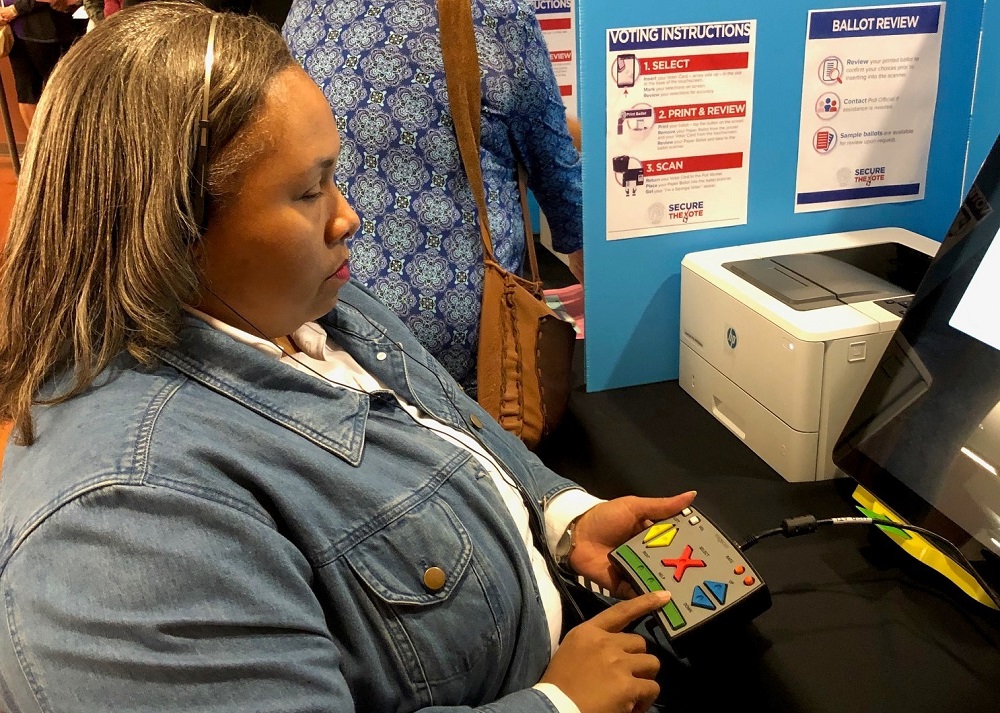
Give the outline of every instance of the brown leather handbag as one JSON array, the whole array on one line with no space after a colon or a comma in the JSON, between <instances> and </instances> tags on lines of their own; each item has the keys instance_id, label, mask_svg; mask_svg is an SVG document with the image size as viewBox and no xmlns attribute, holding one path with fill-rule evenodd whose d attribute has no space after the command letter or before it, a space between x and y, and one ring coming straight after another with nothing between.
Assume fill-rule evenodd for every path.
<instances>
[{"instance_id":1,"label":"brown leather handbag","mask_svg":"<svg viewBox=\"0 0 1000 713\"><path fill-rule=\"evenodd\" d=\"M9 22L0 28L0 58L9 56L14 43L14 34ZM0 0L0 7L7 7L9 3L4 0Z\"/></svg>"},{"instance_id":2,"label":"brown leather handbag","mask_svg":"<svg viewBox=\"0 0 1000 713\"><path fill-rule=\"evenodd\" d=\"M526 201L523 174L519 167L522 210L531 275L530 280L505 270L495 259L487 214L480 156L481 87L470 0L438 0L442 49L450 108L458 140L462 162L476 201L484 258L485 271L477 359L478 401L504 429L516 435L532 450L557 425L564 415L572 385L572 360L576 337L574 327L545 304Z\"/></svg>"}]
</instances>

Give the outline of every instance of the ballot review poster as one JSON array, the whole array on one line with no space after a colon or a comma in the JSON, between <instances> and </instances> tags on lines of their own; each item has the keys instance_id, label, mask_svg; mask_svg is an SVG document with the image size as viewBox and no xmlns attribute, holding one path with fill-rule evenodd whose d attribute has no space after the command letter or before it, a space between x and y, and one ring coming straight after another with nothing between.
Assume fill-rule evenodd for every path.
<instances>
[{"instance_id":1,"label":"ballot review poster","mask_svg":"<svg viewBox=\"0 0 1000 713\"><path fill-rule=\"evenodd\" d=\"M795 212L800 213L923 199L939 78L945 2L931 3L824 10L809 12L803 75L795 203Z\"/></svg>"},{"instance_id":2,"label":"ballot review poster","mask_svg":"<svg viewBox=\"0 0 1000 713\"><path fill-rule=\"evenodd\" d=\"M547 47L560 93L568 114L578 116L577 52L575 22L575 0L531 0L537 18Z\"/></svg>"},{"instance_id":3,"label":"ballot review poster","mask_svg":"<svg viewBox=\"0 0 1000 713\"><path fill-rule=\"evenodd\" d=\"M756 20L623 28L607 30L607 240L612 240L747 224L749 169L756 35Z\"/></svg>"}]
</instances>

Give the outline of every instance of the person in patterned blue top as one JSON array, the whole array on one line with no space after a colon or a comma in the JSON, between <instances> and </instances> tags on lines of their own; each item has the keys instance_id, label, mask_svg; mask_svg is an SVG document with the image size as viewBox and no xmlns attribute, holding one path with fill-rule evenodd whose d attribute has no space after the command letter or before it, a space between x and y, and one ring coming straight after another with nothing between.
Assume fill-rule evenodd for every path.
<instances>
[{"instance_id":1,"label":"person in patterned blue top","mask_svg":"<svg viewBox=\"0 0 1000 713\"><path fill-rule=\"evenodd\" d=\"M435 0L294 0L283 31L293 55L323 90L338 120L343 147L335 177L362 220L352 244L351 272L395 312L470 394L475 395L476 361L483 277L482 250L474 200L463 169L448 106ZM524 259L525 239L517 182L517 162L525 166L528 184L549 222L554 250L573 255L572 266L582 265L582 193L580 156L569 134L566 116L543 37L529 0L471 0L482 78L482 165L495 253L502 267L519 273Z\"/></svg>"}]
</instances>

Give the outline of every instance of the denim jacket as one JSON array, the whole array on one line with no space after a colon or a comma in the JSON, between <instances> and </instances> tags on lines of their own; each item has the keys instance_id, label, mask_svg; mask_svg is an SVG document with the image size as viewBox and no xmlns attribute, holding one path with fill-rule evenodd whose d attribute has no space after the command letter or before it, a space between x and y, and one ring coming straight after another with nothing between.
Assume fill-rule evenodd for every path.
<instances>
[{"instance_id":1,"label":"denim jacket","mask_svg":"<svg viewBox=\"0 0 1000 713\"><path fill-rule=\"evenodd\" d=\"M480 711L530 713L555 710L547 698L533 688L551 657L547 627L525 549L494 485L470 454L416 425L393 398L342 389L282 364L192 318L187 318L176 347L162 351L160 365L145 369L124 355L87 392L61 405L35 408L37 442L30 447L8 446L0 489L0 709L7 713L315 712ZM539 511L549 498L575 485L550 471L467 396L389 311L353 283L343 288L337 308L320 321L331 337L382 383L438 419L474 435L502 462ZM443 585L425 574L434 566L444 572Z\"/></svg>"}]
</instances>

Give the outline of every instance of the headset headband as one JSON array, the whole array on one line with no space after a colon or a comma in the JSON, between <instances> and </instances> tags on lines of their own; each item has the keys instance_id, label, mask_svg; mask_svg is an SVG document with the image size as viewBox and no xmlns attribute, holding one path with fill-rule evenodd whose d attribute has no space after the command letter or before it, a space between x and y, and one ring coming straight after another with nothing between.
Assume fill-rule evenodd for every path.
<instances>
[{"instance_id":1,"label":"headset headband","mask_svg":"<svg viewBox=\"0 0 1000 713\"><path fill-rule=\"evenodd\" d=\"M220 14L215 14L211 17L205 56L205 69L201 118L198 125L198 144L196 153L194 173L198 186L193 196L194 208L200 231L204 232L207 220L207 205L208 201L207 186L207 172L209 141L209 103L212 71L214 63L214 47L216 27Z\"/></svg>"}]
</instances>

